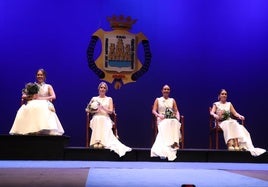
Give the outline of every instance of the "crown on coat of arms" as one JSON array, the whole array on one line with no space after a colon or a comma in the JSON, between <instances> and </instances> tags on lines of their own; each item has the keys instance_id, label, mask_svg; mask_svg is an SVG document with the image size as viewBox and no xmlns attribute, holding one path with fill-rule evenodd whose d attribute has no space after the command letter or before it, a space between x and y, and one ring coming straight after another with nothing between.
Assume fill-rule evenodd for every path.
<instances>
[{"instance_id":1,"label":"crown on coat of arms","mask_svg":"<svg viewBox=\"0 0 268 187\"><path fill-rule=\"evenodd\" d=\"M117 16L113 15L112 17L107 17L107 19L109 22L112 29L117 30L115 29L124 30L129 30L133 27L131 26L136 23L137 19L133 19L129 16L125 17L123 15Z\"/></svg>"}]
</instances>

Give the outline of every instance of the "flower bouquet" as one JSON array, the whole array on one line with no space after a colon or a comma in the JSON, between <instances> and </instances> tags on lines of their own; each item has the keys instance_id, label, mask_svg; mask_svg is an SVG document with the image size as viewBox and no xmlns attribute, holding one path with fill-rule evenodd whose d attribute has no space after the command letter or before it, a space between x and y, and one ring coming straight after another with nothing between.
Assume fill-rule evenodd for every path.
<instances>
[{"instance_id":1,"label":"flower bouquet","mask_svg":"<svg viewBox=\"0 0 268 187\"><path fill-rule=\"evenodd\" d=\"M220 119L219 121L223 121L229 119L231 115L230 112L231 111L221 110L218 115L219 115Z\"/></svg>"},{"instance_id":2,"label":"flower bouquet","mask_svg":"<svg viewBox=\"0 0 268 187\"><path fill-rule=\"evenodd\" d=\"M86 113L87 112L93 113L97 111L99 106L100 106L100 103L98 101L92 100L94 101L91 101L88 105L86 109Z\"/></svg>"},{"instance_id":3,"label":"flower bouquet","mask_svg":"<svg viewBox=\"0 0 268 187\"><path fill-rule=\"evenodd\" d=\"M24 89L22 89L22 93L28 95L26 96L31 95L37 94L39 90L39 86L35 83L32 83L30 82L26 84Z\"/></svg>"},{"instance_id":4,"label":"flower bouquet","mask_svg":"<svg viewBox=\"0 0 268 187\"><path fill-rule=\"evenodd\" d=\"M169 119L173 118L177 118L176 117L174 114L173 110L171 108L167 107L165 111L165 118Z\"/></svg>"},{"instance_id":5,"label":"flower bouquet","mask_svg":"<svg viewBox=\"0 0 268 187\"><path fill-rule=\"evenodd\" d=\"M22 95L23 95L25 100L28 101L28 100L32 100L34 95L38 93L39 89L39 86L35 83L30 82L26 84L24 89L22 89Z\"/></svg>"}]
</instances>

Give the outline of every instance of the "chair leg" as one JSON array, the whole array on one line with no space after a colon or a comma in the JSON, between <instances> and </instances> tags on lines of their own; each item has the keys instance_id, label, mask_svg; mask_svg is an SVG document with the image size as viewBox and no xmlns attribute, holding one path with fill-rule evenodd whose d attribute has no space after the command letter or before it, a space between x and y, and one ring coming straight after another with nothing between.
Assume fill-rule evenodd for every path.
<instances>
[{"instance_id":1,"label":"chair leg","mask_svg":"<svg viewBox=\"0 0 268 187\"><path fill-rule=\"evenodd\" d=\"M210 132L209 139L209 149L212 149L212 134Z\"/></svg>"},{"instance_id":2,"label":"chair leg","mask_svg":"<svg viewBox=\"0 0 268 187\"><path fill-rule=\"evenodd\" d=\"M89 138L88 135L89 137L88 127L86 130L86 147L89 147Z\"/></svg>"},{"instance_id":3,"label":"chair leg","mask_svg":"<svg viewBox=\"0 0 268 187\"><path fill-rule=\"evenodd\" d=\"M216 149L220 148L219 147L219 142L218 131L216 129L215 135Z\"/></svg>"}]
</instances>

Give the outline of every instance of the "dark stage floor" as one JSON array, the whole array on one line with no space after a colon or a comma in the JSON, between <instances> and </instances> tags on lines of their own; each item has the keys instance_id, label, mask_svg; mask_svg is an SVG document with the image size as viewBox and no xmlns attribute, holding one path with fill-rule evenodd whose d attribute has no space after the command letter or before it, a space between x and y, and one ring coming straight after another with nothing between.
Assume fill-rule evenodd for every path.
<instances>
[{"instance_id":1,"label":"dark stage floor","mask_svg":"<svg viewBox=\"0 0 268 187\"><path fill-rule=\"evenodd\" d=\"M92 149L84 147L68 147L69 137L65 136L20 136L0 135L0 160L61 160L94 161L136 161L141 162L145 161L156 162L165 162L168 160L163 160L157 157L151 158L150 155L150 148L135 148L124 156L120 157L115 153L105 149ZM180 149L177 154L177 158L174 162L225 162L248 163L268 163L268 156L267 152L260 156L256 157L253 156L248 152L222 150L206 149Z\"/></svg>"},{"instance_id":2,"label":"dark stage floor","mask_svg":"<svg viewBox=\"0 0 268 187\"><path fill-rule=\"evenodd\" d=\"M254 158L249 152L238 152L223 150L201 149L179 149L177 155L177 160L170 162L157 157L153 158L150 157L150 148L134 148L123 157L119 157L117 154L106 149L91 149L84 147L69 147L68 144L69 137L63 136L18 136L0 135L0 187L32 187L36 186L43 187L110 187L143 187L182 186L182 184L193 184L199 187L227 187L225 186L234 187L238 186L251 187L261 187L268 186L268 153Z\"/></svg>"}]
</instances>

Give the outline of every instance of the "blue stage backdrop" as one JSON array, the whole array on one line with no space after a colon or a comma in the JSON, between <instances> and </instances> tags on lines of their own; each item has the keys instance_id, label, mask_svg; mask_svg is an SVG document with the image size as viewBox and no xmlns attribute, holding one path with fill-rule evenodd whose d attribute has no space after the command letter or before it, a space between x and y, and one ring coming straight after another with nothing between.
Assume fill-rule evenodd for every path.
<instances>
[{"instance_id":1,"label":"blue stage backdrop","mask_svg":"<svg viewBox=\"0 0 268 187\"><path fill-rule=\"evenodd\" d=\"M221 88L227 89L229 96L237 111L245 116L247 128L250 132L255 146L268 149L267 141L268 81L268 1L262 0L235 1L231 0L206 1L192 0L187 1L177 0L91 0L71 1L37 0L0 0L0 75L1 94L0 117L0 134L8 134L20 104L21 90L27 82L35 80L35 73L38 68L44 68L47 72L47 82L53 84L57 97L55 104L57 113L63 125L67 135L71 137L70 146L85 146L85 108L91 97L98 94L97 87L100 81L96 75L89 69L86 52L92 34L100 28L107 31L111 30L106 18L113 15L122 15L129 16L138 20L130 32L135 33L142 32L149 39L152 55L152 61L149 71L140 78L137 82L124 85L120 90L115 90L111 84L107 95L112 96L117 107L119 134L122 142L131 147L151 147L151 109L154 99L161 95L161 87L165 84L170 84L172 91L171 96L177 100L181 114L185 116L185 148L208 148L208 109L217 98L217 94Z\"/></svg>"}]
</instances>

